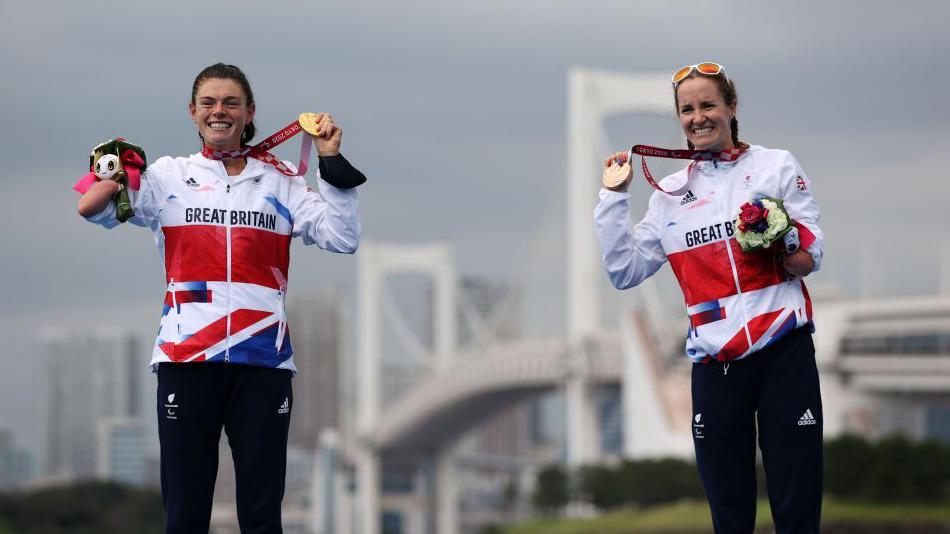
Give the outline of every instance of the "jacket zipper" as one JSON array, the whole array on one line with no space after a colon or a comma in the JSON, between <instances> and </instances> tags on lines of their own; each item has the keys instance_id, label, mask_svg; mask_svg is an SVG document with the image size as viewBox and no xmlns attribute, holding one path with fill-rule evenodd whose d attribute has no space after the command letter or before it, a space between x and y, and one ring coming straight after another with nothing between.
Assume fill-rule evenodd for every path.
<instances>
[{"instance_id":1,"label":"jacket zipper","mask_svg":"<svg viewBox=\"0 0 950 534\"><path fill-rule=\"evenodd\" d=\"M225 210L226 216L226 255L227 301L226 313L227 313L226 325L225 358L225 363L229 363L230 336L231 324L232 279L231 260L231 227L229 213L230 209L229 202L229 195L231 186L229 182L226 186Z\"/></svg>"},{"instance_id":2,"label":"jacket zipper","mask_svg":"<svg viewBox=\"0 0 950 534\"><path fill-rule=\"evenodd\" d=\"M742 327L747 339L748 345L751 349L752 344L751 335L748 328L748 317L744 305L742 293L737 268L731 246L731 238L727 235L724 241L727 254L729 259L735 285L737 292L737 296L736 303L741 315ZM730 216L727 212L725 220L730 221ZM721 203L720 213L721 215L723 207ZM718 164L715 169L718 171Z\"/></svg>"},{"instance_id":3,"label":"jacket zipper","mask_svg":"<svg viewBox=\"0 0 950 534\"><path fill-rule=\"evenodd\" d=\"M172 298L172 306L171 313L173 313L175 318L175 330L176 338L175 342L176 344L181 342L181 328L180 323L181 323L178 309L175 288L175 283L174 278L170 278L169 288Z\"/></svg>"},{"instance_id":4,"label":"jacket zipper","mask_svg":"<svg viewBox=\"0 0 950 534\"><path fill-rule=\"evenodd\" d=\"M275 343L275 349L279 352L283 339L286 325L285 294L283 287L282 289L278 291L278 307L279 305L278 314L278 328Z\"/></svg>"}]
</instances>

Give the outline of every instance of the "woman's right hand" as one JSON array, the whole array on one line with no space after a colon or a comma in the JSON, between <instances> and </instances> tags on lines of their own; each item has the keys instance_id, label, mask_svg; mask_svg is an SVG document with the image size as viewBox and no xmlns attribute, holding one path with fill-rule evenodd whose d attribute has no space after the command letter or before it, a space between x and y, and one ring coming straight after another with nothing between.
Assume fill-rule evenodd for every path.
<instances>
[{"instance_id":1,"label":"woman's right hand","mask_svg":"<svg viewBox=\"0 0 950 534\"><path fill-rule=\"evenodd\" d=\"M106 206L112 198L119 190L120 184L111 180L100 180L91 186L80 199L77 206L77 210L82 217L90 217L99 214Z\"/></svg>"},{"instance_id":2,"label":"woman's right hand","mask_svg":"<svg viewBox=\"0 0 950 534\"><path fill-rule=\"evenodd\" d=\"M603 184L606 189L617 192L626 192L632 179L632 171L629 165L627 152L617 152L607 157L604 161L604 165ZM622 181L618 182L622 177Z\"/></svg>"}]
</instances>

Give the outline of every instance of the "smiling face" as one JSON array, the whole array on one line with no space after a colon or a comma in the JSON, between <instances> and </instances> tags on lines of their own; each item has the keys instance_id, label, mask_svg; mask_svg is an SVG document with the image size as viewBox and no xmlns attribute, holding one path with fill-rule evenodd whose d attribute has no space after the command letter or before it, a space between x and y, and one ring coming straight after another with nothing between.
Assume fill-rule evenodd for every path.
<instances>
[{"instance_id":1,"label":"smiling face","mask_svg":"<svg viewBox=\"0 0 950 534\"><path fill-rule=\"evenodd\" d=\"M235 150L241 147L245 125L253 121L255 106L249 102L241 86L237 81L227 78L208 78L199 84L193 100L189 104L190 115L197 126L199 135L203 138L205 144L212 148L225 151Z\"/></svg>"},{"instance_id":2,"label":"smiling face","mask_svg":"<svg viewBox=\"0 0 950 534\"><path fill-rule=\"evenodd\" d=\"M727 105L718 80L707 76L695 76L685 80L677 86L677 111L685 137L698 149L719 150L735 148L731 133L731 124L736 112L736 102Z\"/></svg>"}]
</instances>

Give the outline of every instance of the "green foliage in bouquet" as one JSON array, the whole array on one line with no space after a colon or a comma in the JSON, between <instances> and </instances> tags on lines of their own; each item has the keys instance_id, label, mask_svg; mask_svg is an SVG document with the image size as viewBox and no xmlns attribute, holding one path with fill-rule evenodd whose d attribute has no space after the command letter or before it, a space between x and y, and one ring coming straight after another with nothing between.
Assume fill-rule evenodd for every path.
<instances>
[{"instance_id":1,"label":"green foliage in bouquet","mask_svg":"<svg viewBox=\"0 0 950 534\"><path fill-rule=\"evenodd\" d=\"M736 230L736 239L744 252L768 249L777 241L783 239L794 227L782 200L769 197L764 197L747 202L740 207L740 212L734 223Z\"/></svg>"},{"instance_id":2,"label":"green foliage in bouquet","mask_svg":"<svg viewBox=\"0 0 950 534\"><path fill-rule=\"evenodd\" d=\"M128 190L131 182L133 188L138 189L139 174L147 168L145 151L139 146L128 142L122 138L116 138L105 141L93 148L90 155L90 169L101 177L100 170L97 165L104 157L112 155L116 158L107 158L110 164L118 165L117 169L107 178L101 178L114 180L120 184L120 188L113 198L116 208L116 217L119 222L124 222L134 215ZM130 180L130 173L134 173L134 179ZM103 173L110 174L107 170L103 169ZM126 170L126 166L135 168Z\"/></svg>"}]
</instances>

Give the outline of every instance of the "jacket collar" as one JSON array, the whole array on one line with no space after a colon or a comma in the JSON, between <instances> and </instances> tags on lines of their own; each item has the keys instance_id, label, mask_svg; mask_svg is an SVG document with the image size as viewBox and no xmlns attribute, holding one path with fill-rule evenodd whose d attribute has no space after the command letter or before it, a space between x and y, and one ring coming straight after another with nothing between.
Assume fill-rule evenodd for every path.
<instances>
[{"instance_id":1,"label":"jacket collar","mask_svg":"<svg viewBox=\"0 0 950 534\"><path fill-rule=\"evenodd\" d=\"M762 147L755 145L751 145L741 153L735 160L729 161L716 161L706 160L694 162L695 168L705 173L715 172L721 169L723 170L730 169L738 163L749 157L750 153Z\"/></svg>"},{"instance_id":2,"label":"jacket collar","mask_svg":"<svg viewBox=\"0 0 950 534\"><path fill-rule=\"evenodd\" d=\"M199 152L189 156L188 160L192 163L200 167L210 170L220 177L231 183L235 183L243 180L260 176L264 174L266 164L259 160L254 158L247 158L247 162L245 168L239 175L233 176L228 176L223 163L224 161L208 159Z\"/></svg>"}]
</instances>

